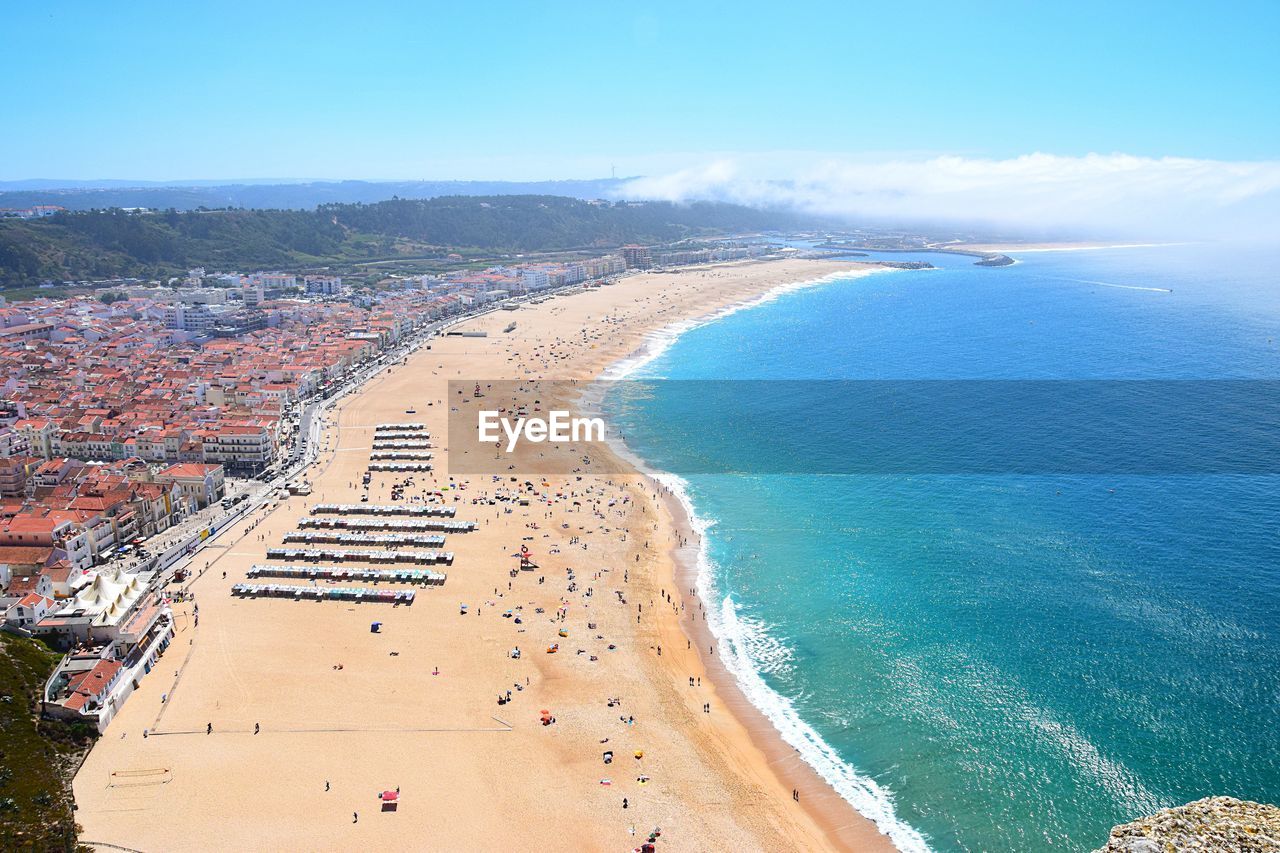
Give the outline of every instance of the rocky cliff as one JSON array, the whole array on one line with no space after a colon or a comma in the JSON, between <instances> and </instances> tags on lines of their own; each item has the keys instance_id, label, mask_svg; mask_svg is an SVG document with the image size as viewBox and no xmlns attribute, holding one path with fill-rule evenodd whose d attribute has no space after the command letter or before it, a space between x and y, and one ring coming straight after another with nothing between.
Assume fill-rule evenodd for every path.
<instances>
[{"instance_id":1,"label":"rocky cliff","mask_svg":"<svg viewBox=\"0 0 1280 853\"><path fill-rule=\"evenodd\" d=\"M1226 797L1210 797L1179 807L1162 810L1153 815L1113 828L1107 843L1095 853L1170 853L1184 851L1231 851L1235 853L1280 853L1280 807Z\"/></svg>"}]
</instances>

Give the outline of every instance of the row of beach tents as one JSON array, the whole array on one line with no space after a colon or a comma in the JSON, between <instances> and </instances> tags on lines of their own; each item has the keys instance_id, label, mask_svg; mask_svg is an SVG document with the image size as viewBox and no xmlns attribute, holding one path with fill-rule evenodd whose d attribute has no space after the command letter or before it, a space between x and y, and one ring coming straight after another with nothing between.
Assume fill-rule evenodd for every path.
<instances>
[{"instance_id":1,"label":"row of beach tents","mask_svg":"<svg viewBox=\"0 0 1280 853\"><path fill-rule=\"evenodd\" d=\"M376 589L348 587L320 587L273 584L237 583L231 588L234 595L245 597L267 597L290 598L297 600L346 600L360 602L374 602L398 604L412 604L416 594L415 590Z\"/></svg>"}]
</instances>

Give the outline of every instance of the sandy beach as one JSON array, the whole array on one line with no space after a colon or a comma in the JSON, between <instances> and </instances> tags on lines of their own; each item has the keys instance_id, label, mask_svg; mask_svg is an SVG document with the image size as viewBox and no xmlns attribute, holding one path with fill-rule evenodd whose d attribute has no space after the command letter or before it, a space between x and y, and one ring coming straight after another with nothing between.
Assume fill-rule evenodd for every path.
<instances>
[{"instance_id":1,"label":"sandy beach","mask_svg":"<svg viewBox=\"0 0 1280 853\"><path fill-rule=\"evenodd\" d=\"M487 476L451 477L446 465L447 382L452 379L589 378L640 349L649 333L679 321L701 317L779 286L859 267L851 263L792 260L724 265L626 277L620 283L477 318L461 326L488 337L445 337L380 375L325 414L324 449L309 478L315 491L258 510L196 555L190 601L178 604L176 640L97 743L74 781L83 841L140 851L183 850L512 849L633 850L660 826L657 850L889 850L889 840L831 790L748 704L715 658L679 542L691 536L680 508L639 474L547 478L524 505L509 498L516 485ZM447 535L444 548L456 555L443 587L421 587L412 606L234 597L230 590L319 503L359 503L376 423L423 422L432 433L435 471L413 475L404 500L423 502L436 492L477 530ZM392 485L411 475L374 473L368 493L370 504L392 504ZM389 789L401 792L396 810L382 811L376 795ZM538 568L513 573L524 545Z\"/></svg>"}]
</instances>

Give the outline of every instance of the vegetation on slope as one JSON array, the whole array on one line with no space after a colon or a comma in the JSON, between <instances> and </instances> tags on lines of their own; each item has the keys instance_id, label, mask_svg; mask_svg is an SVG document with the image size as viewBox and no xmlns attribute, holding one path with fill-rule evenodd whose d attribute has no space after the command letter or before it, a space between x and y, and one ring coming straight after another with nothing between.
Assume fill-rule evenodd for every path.
<instances>
[{"instance_id":1,"label":"vegetation on slope","mask_svg":"<svg viewBox=\"0 0 1280 853\"><path fill-rule=\"evenodd\" d=\"M559 196L456 196L359 204L324 205L315 210L232 210L142 213L114 209L63 213L38 220L0 220L0 286L19 287L50 281L170 275L197 266L226 270L285 268L318 263L337 263L456 247L484 249L496 252L536 252L583 248L608 249L628 243L656 243L724 233L796 227L795 216L723 204L703 203L681 205L659 202L590 202Z\"/></svg>"},{"instance_id":2,"label":"vegetation on slope","mask_svg":"<svg viewBox=\"0 0 1280 853\"><path fill-rule=\"evenodd\" d=\"M97 733L92 727L39 719L40 692L60 657L36 641L0 632L0 850L74 850L76 835L70 790L70 777L79 756Z\"/></svg>"}]
</instances>

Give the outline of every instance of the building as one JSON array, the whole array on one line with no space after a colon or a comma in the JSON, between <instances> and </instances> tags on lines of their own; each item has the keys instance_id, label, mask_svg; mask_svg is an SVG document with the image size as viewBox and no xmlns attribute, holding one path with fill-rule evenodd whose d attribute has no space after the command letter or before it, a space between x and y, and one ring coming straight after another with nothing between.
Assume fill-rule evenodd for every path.
<instances>
[{"instance_id":1,"label":"building","mask_svg":"<svg viewBox=\"0 0 1280 853\"><path fill-rule=\"evenodd\" d=\"M649 248L645 246L632 245L622 247L621 252L624 262L627 268L635 268L646 269L652 267L652 260Z\"/></svg>"},{"instance_id":2,"label":"building","mask_svg":"<svg viewBox=\"0 0 1280 853\"><path fill-rule=\"evenodd\" d=\"M57 686L47 689L44 710L51 716L66 720L89 719L102 731L107 726L100 718L107 712L107 722L118 708L111 700L123 678L124 666L119 660L89 654L69 658L50 683Z\"/></svg>"},{"instance_id":3,"label":"building","mask_svg":"<svg viewBox=\"0 0 1280 853\"><path fill-rule=\"evenodd\" d=\"M4 345L31 340L49 340L55 325L48 322L36 322L0 328L0 345Z\"/></svg>"},{"instance_id":4,"label":"building","mask_svg":"<svg viewBox=\"0 0 1280 853\"><path fill-rule=\"evenodd\" d=\"M194 512L222 499L225 495L225 483L224 470L221 465L193 463L180 463L168 467L154 474L156 482L164 484L171 483L175 485L177 490L176 499L185 510L184 514Z\"/></svg>"},{"instance_id":5,"label":"building","mask_svg":"<svg viewBox=\"0 0 1280 853\"><path fill-rule=\"evenodd\" d=\"M225 338L233 338L266 328L268 324L266 315L263 311L247 308L220 315L212 326L211 331L214 337Z\"/></svg>"},{"instance_id":6,"label":"building","mask_svg":"<svg viewBox=\"0 0 1280 853\"><path fill-rule=\"evenodd\" d=\"M256 426L224 425L205 432L203 437L204 455L207 461L220 466L234 475L255 475L271 465L275 460L275 438L266 427Z\"/></svg>"},{"instance_id":7,"label":"building","mask_svg":"<svg viewBox=\"0 0 1280 853\"><path fill-rule=\"evenodd\" d=\"M192 305L221 305L227 303L227 290L219 288L187 287L177 292L174 297L181 302Z\"/></svg>"},{"instance_id":8,"label":"building","mask_svg":"<svg viewBox=\"0 0 1280 853\"><path fill-rule=\"evenodd\" d=\"M43 619L54 606L54 599L36 593L32 593L25 596L9 608L4 617L7 625L26 631L30 631L36 623Z\"/></svg>"},{"instance_id":9,"label":"building","mask_svg":"<svg viewBox=\"0 0 1280 853\"><path fill-rule=\"evenodd\" d=\"M325 296L337 296L342 294L342 278L337 276L327 276L311 275L304 278L306 293L310 295Z\"/></svg>"},{"instance_id":10,"label":"building","mask_svg":"<svg viewBox=\"0 0 1280 853\"><path fill-rule=\"evenodd\" d=\"M526 291L532 292L546 289L551 284L546 270L531 267L524 270L521 275L521 284Z\"/></svg>"},{"instance_id":11,"label":"building","mask_svg":"<svg viewBox=\"0 0 1280 853\"><path fill-rule=\"evenodd\" d=\"M247 307L257 307L265 301L265 286L261 279L252 278L245 281L241 286L241 295L243 304Z\"/></svg>"},{"instance_id":12,"label":"building","mask_svg":"<svg viewBox=\"0 0 1280 853\"><path fill-rule=\"evenodd\" d=\"M297 281L295 275L284 273L267 273L256 273L248 277L250 281L260 284L263 288L268 290L277 289L293 289L297 287Z\"/></svg>"},{"instance_id":13,"label":"building","mask_svg":"<svg viewBox=\"0 0 1280 853\"><path fill-rule=\"evenodd\" d=\"M217 316L204 304L183 305L179 304L166 306L163 313L164 317L164 323L167 328L203 334L212 329L217 321Z\"/></svg>"},{"instance_id":14,"label":"building","mask_svg":"<svg viewBox=\"0 0 1280 853\"><path fill-rule=\"evenodd\" d=\"M29 452L44 459L49 459L52 455L53 442L58 433L57 423L47 419L24 419L16 422L13 427L26 441Z\"/></svg>"},{"instance_id":15,"label":"building","mask_svg":"<svg viewBox=\"0 0 1280 853\"><path fill-rule=\"evenodd\" d=\"M54 549L48 548L0 546L0 608L7 608L31 594L50 598L54 597L53 581L46 572L46 568L54 564Z\"/></svg>"},{"instance_id":16,"label":"building","mask_svg":"<svg viewBox=\"0 0 1280 853\"><path fill-rule=\"evenodd\" d=\"M36 623L32 632L53 639L71 648L47 683L41 707L45 713L58 718L93 722L101 732L168 646L173 636L173 621L170 607L151 590L152 573L127 574L117 570L99 574L63 606Z\"/></svg>"},{"instance_id":17,"label":"building","mask_svg":"<svg viewBox=\"0 0 1280 853\"><path fill-rule=\"evenodd\" d=\"M35 205L27 208L0 208L0 218L9 217L27 219L47 217L66 210L66 208L58 205Z\"/></svg>"}]
</instances>

